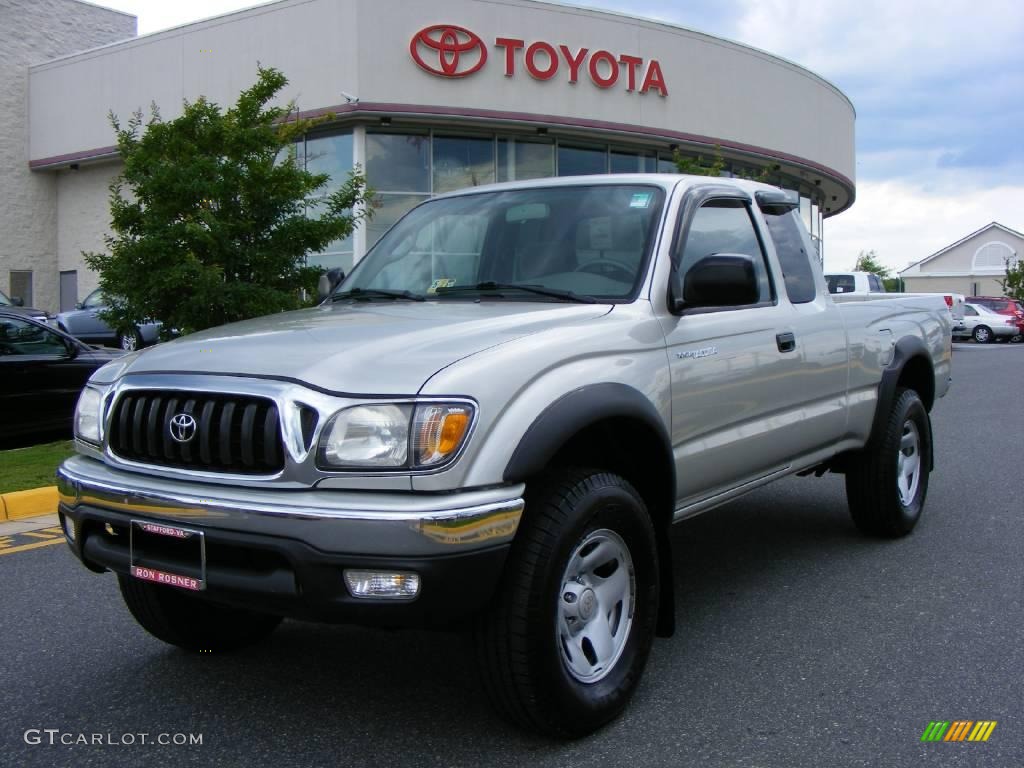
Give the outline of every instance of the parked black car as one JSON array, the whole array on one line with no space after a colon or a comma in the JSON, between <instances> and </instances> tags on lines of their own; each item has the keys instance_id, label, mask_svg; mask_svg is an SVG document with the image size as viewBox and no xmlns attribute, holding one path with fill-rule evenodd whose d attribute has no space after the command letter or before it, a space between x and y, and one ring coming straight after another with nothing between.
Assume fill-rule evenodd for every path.
<instances>
[{"instance_id":1,"label":"parked black car","mask_svg":"<svg viewBox=\"0 0 1024 768\"><path fill-rule=\"evenodd\" d=\"M11 312L18 315L35 318L45 323L49 320L49 314L43 310L32 307L23 307L21 299L16 298L12 299L0 290L0 310Z\"/></svg>"},{"instance_id":2,"label":"parked black car","mask_svg":"<svg viewBox=\"0 0 1024 768\"><path fill-rule=\"evenodd\" d=\"M32 433L47 433L63 430L70 435L74 410L78 395L89 376L99 367L124 354L123 350L92 347L37 320L4 307L0 311L0 443Z\"/></svg>"}]
</instances>

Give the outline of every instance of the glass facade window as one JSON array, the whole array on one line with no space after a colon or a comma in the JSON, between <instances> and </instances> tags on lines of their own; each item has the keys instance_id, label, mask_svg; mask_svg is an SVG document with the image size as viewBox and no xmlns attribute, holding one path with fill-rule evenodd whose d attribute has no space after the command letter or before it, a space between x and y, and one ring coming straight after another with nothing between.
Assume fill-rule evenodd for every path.
<instances>
[{"instance_id":1,"label":"glass facade window","mask_svg":"<svg viewBox=\"0 0 1024 768\"><path fill-rule=\"evenodd\" d=\"M658 166L658 160L653 154L613 150L610 154L610 173L650 173L657 172Z\"/></svg>"},{"instance_id":2,"label":"glass facade window","mask_svg":"<svg viewBox=\"0 0 1024 768\"><path fill-rule=\"evenodd\" d=\"M555 161L555 146L553 141L543 141L500 138L497 142L497 178L500 182L554 177Z\"/></svg>"},{"instance_id":3,"label":"glass facade window","mask_svg":"<svg viewBox=\"0 0 1024 768\"><path fill-rule=\"evenodd\" d=\"M323 214L326 198L344 185L353 166L353 135L349 132L329 135L308 136L304 144L300 143L297 159L305 162L306 171L317 174L329 174L329 181L307 205L307 215L314 218ZM327 269L339 266L346 271L350 269L354 260L353 237L349 236L329 243L321 252L309 256L307 263Z\"/></svg>"},{"instance_id":4,"label":"glass facade window","mask_svg":"<svg viewBox=\"0 0 1024 768\"><path fill-rule=\"evenodd\" d=\"M363 156L368 183L377 193L374 220L366 224L366 247L372 246L384 231L412 207L434 195L489 183L575 175L614 173L678 172L671 153L627 149L598 143L588 144L554 137L443 134L424 127L401 132L390 128L366 131ZM299 162L306 162L309 169L331 173L333 191L351 168L353 150L351 134L313 138L297 146ZM777 172L772 174L769 182L801 193L799 213L820 256L822 252L823 211L817 190L804 188L799 179ZM727 161L721 176L757 179L768 164ZM351 239L330 245L329 252L351 253ZM710 153L693 151L686 155L710 163Z\"/></svg>"},{"instance_id":5,"label":"glass facade window","mask_svg":"<svg viewBox=\"0 0 1024 768\"><path fill-rule=\"evenodd\" d=\"M565 145L560 144L558 148L558 176L603 174L608 172L608 163L607 150L602 147L592 147Z\"/></svg>"},{"instance_id":6,"label":"glass facade window","mask_svg":"<svg viewBox=\"0 0 1024 768\"><path fill-rule=\"evenodd\" d=\"M657 162L657 172L662 173L678 173L678 169L672 157L668 155L659 155Z\"/></svg>"},{"instance_id":7,"label":"glass facade window","mask_svg":"<svg viewBox=\"0 0 1024 768\"><path fill-rule=\"evenodd\" d=\"M495 182L495 147L493 138L470 138L434 136L432 149L433 193L437 194Z\"/></svg>"},{"instance_id":8,"label":"glass facade window","mask_svg":"<svg viewBox=\"0 0 1024 768\"><path fill-rule=\"evenodd\" d=\"M367 247L372 246L383 233L403 215L421 201L429 198L431 191L431 136L427 134L367 133L365 140L366 174L368 185L379 193L374 201L374 215L366 225Z\"/></svg>"},{"instance_id":9,"label":"glass facade window","mask_svg":"<svg viewBox=\"0 0 1024 768\"><path fill-rule=\"evenodd\" d=\"M366 172L369 185L378 192L417 192L429 194L431 182L430 173L430 136L425 134L389 134L367 133L366 138Z\"/></svg>"}]
</instances>

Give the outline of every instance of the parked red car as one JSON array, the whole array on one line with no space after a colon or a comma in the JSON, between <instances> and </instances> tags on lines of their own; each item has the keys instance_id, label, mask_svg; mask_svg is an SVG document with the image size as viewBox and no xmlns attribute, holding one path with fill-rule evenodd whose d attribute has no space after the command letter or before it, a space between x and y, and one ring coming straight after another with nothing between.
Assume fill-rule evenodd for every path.
<instances>
[{"instance_id":1,"label":"parked red car","mask_svg":"<svg viewBox=\"0 0 1024 768\"><path fill-rule=\"evenodd\" d=\"M980 305L996 313L1014 316L1017 320L1018 334L1009 340L1018 343L1024 340L1024 303L1009 297L973 296L966 298L966 302Z\"/></svg>"}]
</instances>

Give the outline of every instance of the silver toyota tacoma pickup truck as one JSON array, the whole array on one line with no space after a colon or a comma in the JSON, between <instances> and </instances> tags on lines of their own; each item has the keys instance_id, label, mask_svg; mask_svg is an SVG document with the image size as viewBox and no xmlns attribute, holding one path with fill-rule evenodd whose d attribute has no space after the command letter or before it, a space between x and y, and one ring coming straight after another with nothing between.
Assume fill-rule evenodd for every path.
<instances>
[{"instance_id":1,"label":"silver toyota tacoma pickup truck","mask_svg":"<svg viewBox=\"0 0 1024 768\"><path fill-rule=\"evenodd\" d=\"M950 316L941 296L834 304L790 193L754 182L667 175L618 175L536 181L476 188L426 201L399 220L318 307L212 329L125 356L97 371L77 403L75 455L59 468L60 516L70 548L89 570L115 572L128 610L155 637L186 649L232 649L262 639L286 617L390 627L472 628L478 645L480 676L496 708L523 726L563 737L586 734L620 713L638 684L655 635L670 635L675 625L670 526L789 474L844 472L853 524L874 537L909 534L921 515L933 459L929 411L950 385Z\"/></svg>"}]
</instances>

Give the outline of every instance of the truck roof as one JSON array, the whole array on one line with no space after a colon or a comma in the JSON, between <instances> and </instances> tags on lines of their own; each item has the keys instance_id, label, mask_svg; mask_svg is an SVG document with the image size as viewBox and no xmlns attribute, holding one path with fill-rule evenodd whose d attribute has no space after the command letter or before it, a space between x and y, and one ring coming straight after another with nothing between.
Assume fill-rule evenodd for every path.
<instances>
[{"instance_id":1,"label":"truck roof","mask_svg":"<svg viewBox=\"0 0 1024 768\"><path fill-rule=\"evenodd\" d=\"M496 191L566 186L590 186L612 184L635 184L656 185L671 193L678 185L694 186L711 184L734 187L752 193L758 190L778 190L775 186L745 179L662 173L647 173L625 174L617 173L574 176L552 177L528 180L496 183L461 189L436 196L431 199L437 199Z\"/></svg>"}]
</instances>

